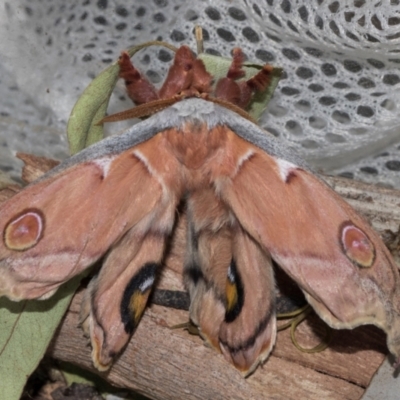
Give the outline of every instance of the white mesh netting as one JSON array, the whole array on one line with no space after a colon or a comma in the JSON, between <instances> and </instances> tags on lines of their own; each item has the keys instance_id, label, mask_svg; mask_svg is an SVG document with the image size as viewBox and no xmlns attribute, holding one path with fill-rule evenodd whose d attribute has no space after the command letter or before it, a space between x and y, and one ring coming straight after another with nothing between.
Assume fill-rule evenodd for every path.
<instances>
[{"instance_id":1,"label":"white mesh netting","mask_svg":"<svg viewBox=\"0 0 400 400\"><path fill-rule=\"evenodd\" d=\"M337 173L365 181L400 187L400 115L397 104L400 97L400 0L373 1L363 0L334 1L314 0L211 1L155 0L116 1L112 0L84 0L72 2L57 0L0 0L0 72L1 76L0 91L0 167L17 175L11 151L20 150L62 157L68 153L63 134L70 110L81 92L94 76L117 58L122 49L145 41L157 39L168 41L175 45L188 44L195 48L193 33L194 25L199 23L204 30L206 52L228 56L234 47L242 47L248 59L284 67L285 73L261 122L263 126L293 147L315 167L326 172ZM142 51L135 59L136 64L153 82L160 83L171 59L171 54L163 48ZM112 110L130 107L120 83L113 100Z\"/></svg>"}]
</instances>

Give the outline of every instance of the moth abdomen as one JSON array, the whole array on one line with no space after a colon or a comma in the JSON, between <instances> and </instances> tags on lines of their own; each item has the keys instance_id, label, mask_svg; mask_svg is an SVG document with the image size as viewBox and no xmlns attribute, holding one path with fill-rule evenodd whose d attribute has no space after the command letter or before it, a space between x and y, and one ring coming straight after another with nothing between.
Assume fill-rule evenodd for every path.
<instances>
[{"instance_id":1,"label":"moth abdomen","mask_svg":"<svg viewBox=\"0 0 400 400\"><path fill-rule=\"evenodd\" d=\"M199 262L199 257L198 253L199 247L198 234L193 223L188 222L187 227L187 239L185 252L186 252L184 265L183 272L186 283L190 293L201 281L205 281L205 278Z\"/></svg>"},{"instance_id":2,"label":"moth abdomen","mask_svg":"<svg viewBox=\"0 0 400 400\"><path fill-rule=\"evenodd\" d=\"M159 265L159 263L146 263L130 281L126 287L122 299L120 309L121 317L126 333L132 334L139 322L145 307L152 287L155 280L155 275Z\"/></svg>"}]
</instances>

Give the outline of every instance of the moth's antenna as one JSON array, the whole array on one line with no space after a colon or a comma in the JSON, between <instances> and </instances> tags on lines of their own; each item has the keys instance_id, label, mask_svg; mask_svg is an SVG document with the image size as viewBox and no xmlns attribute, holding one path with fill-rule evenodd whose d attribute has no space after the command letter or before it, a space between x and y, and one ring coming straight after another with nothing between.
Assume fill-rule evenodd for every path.
<instances>
[{"instance_id":1,"label":"moth's antenna","mask_svg":"<svg viewBox=\"0 0 400 400\"><path fill-rule=\"evenodd\" d=\"M203 39L203 32L201 26L196 25L195 28L195 35L197 47L197 53L198 55L204 52Z\"/></svg>"}]
</instances>

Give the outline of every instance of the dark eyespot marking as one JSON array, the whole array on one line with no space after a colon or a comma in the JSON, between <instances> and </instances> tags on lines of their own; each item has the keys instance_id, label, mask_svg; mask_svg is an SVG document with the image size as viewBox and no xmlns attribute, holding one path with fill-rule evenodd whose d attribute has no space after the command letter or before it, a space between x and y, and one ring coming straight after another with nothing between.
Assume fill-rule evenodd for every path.
<instances>
[{"instance_id":1,"label":"dark eyespot marking","mask_svg":"<svg viewBox=\"0 0 400 400\"><path fill-rule=\"evenodd\" d=\"M155 274L159 265L156 263L146 263L130 281L126 287L122 299L120 309L122 323L124 324L125 332L131 335L139 322L147 302L148 297L155 279Z\"/></svg>"},{"instance_id":2,"label":"dark eyespot marking","mask_svg":"<svg viewBox=\"0 0 400 400\"><path fill-rule=\"evenodd\" d=\"M43 236L45 225L45 219L43 213L37 209L26 209L12 218L6 225L3 235L3 241L6 247L11 250L22 251L28 250L38 244Z\"/></svg>"},{"instance_id":3,"label":"dark eyespot marking","mask_svg":"<svg viewBox=\"0 0 400 400\"><path fill-rule=\"evenodd\" d=\"M242 281L237 269L234 259L232 259L231 263L228 270L228 274L226 284L226 305L225 322L229 323L234 321L240 313L243 307L244 301L244 290Z\"/></svg>"}]
</instances>

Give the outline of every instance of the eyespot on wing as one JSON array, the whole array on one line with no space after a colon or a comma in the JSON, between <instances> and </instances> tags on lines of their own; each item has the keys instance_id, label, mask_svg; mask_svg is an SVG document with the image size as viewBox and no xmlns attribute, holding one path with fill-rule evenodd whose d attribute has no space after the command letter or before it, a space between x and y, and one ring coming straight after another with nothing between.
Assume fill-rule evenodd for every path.
<instances>
[{"instance_id":1,"label":"eyespot on wing","mask_svg":"<svg viewBox=\"0 0 400 400\"><path fill-rule=\"evenodd\" d=\"M349 259L351 261L360 267L365 268L371 267L374 262L375 258L375 249L373 244L362 230L353 225L349 223L341 227L341 243L345 254Z\"/></svg>"},{"instance_id":2,"label":"eyespot on wing","mask_svg":"<svg viewBox=\"0 0 400 400\"><path fill-rule=\"evenodd\" d=\"M11 219L5 226L3 240L6 247L11 250L20 251L25 251L37 245L43 236L44 228L44 215L38 210L33 209L29 210L25 210L21 213Z\"/></svg>"}]
</instances>

